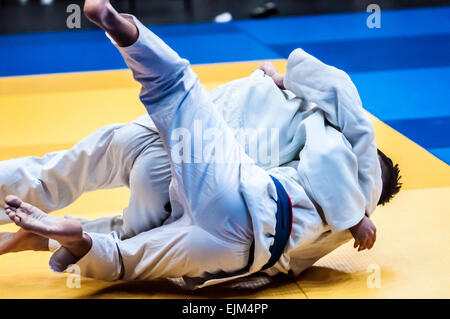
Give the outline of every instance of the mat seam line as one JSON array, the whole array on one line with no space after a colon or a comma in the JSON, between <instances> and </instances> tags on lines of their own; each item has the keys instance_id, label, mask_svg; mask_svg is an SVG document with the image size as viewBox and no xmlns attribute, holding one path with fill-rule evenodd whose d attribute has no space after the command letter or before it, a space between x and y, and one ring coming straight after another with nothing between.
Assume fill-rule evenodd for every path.
<instances>
[{"instance_id":1,"label":"mat seam line","mask_svg":"<svg viewBox=\"0 0 450 319\"><path fill-rule=\"evenodd\" d=\"M306 298L306 299L310 299L309 297L299 284L296 280L295 283L296 285L304 295Z\"/></svg>"}]
</instances>

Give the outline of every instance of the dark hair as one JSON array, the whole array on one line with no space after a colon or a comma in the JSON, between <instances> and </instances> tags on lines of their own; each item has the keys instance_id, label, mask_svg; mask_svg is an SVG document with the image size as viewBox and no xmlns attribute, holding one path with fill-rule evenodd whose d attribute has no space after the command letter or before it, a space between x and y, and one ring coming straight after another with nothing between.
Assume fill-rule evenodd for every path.
<instances>
[{"instance_id":1,"label":"dark hair","mask_svg":"<svg viewBox=\"0 0 450 319\"><path fill-rule=\"evenodd\" d=\"M391 159L378 149L378 154L381 159L380 163L382 171L382 191L381 196L378 202L378 205L384 205L390 201L400 190L403 184L400 181L401 177L399 168L397 163L394 165Z\"/></svg>"}]
</instances>

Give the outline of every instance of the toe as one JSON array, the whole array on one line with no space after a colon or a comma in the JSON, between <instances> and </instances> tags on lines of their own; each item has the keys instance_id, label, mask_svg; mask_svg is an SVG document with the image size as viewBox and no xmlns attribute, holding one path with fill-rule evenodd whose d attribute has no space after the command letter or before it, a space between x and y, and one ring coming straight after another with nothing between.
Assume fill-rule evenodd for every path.
<instances>
[{"instance_id":1,"label":"toe","mask_svg":"<svg viewBox=\"0 0 450 319\"><path fill-rule=\"evenodd\" d=\"M8 209L6 210L5 211L5 212L9 218L13 221L14 221L15 213L14 211Z\"/></svg>"},{"instance_id":2,"label":"toe","mask_svg":"<svg viewBox=\"0 0 450 319\"><path fill-rule=\"evenodd\" d=\"M15 212L17 208L9 205L7 203L5 206L5 211L7 210Z\"/></svg>"},{"instance_id":3,"label":"toe","mask_svg":"<svg viewBox=\"0 0 450 319\"><path fill-rule=\"evenodd\" d=\"M22 216L27 216L32 214L32 211L24 207L21 207L16 210L16 214Z\"/></svg>"},{"instance_id":4,"label":"toe","mask_svg":"<svg viewBox=\"0 0 450 319\"><path fill-rule=\"evenodd\" d=\"M22 212L23 211L17 211L15 214L14 221L16 224L16 225L21 227L25 229L27 228L27 220L28 216L27 214Z\"/></svg>"},{"instance_id":5,"label":"toe","mask_svg":"<svg viewBox=\"0 0 450 319\"><path fill-rule=\"evenodd\" d=\"M34 206L30 205L32 204L26 203L23 202L20 207L20 209L23 213L30 214L33 212Z\"/></svg>"},{"instance_id":6,"label":"toe","mask_svg":"<svg viewBox=\"0 0 450 319\"><path fill-rule=\"evenodd\" d=\"M22 201L19 197L12 195L8 195L5 199L6 204L8 204L10 206L17 208L21 206L22 202Z\"/></svg>"}]
</instances>

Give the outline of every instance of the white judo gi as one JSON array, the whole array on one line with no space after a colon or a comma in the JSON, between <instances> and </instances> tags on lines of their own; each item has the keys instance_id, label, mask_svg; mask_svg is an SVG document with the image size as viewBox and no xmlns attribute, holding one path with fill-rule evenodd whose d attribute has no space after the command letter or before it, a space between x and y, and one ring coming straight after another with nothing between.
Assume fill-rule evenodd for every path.
<instances>
[{"instance_id":1,"label":"white judo gi","mask_svg":"<svg viewBox=\"0 0 450 319\"><path fill-rule=\"evenodd\" d=\"M0 201L8 194L14 194L48 212L63 208L87 191L124 186L130 187L130 201L122 216L85 223L83 228L92 238L92 249L78 261L63 248L58 246L49 263L55 271L62 271L72 262L80 267L82 275L107 280L169 278L182 279L188 288L197 288L245 276L260 270L270 257L269 247L273 244L277 194L269 173L281 181L293 203L293 227L291 236L279 262L264 272L271 274L282 272L297 275L320 258L351 238L348 228L359 222L365 213L372 214L381 193L381 171L378 161L372 124L362 108L356 88L345 73L322 63L300 49L289 56L285 82L286 91L280 89L259 69L247 78L236 80L217 88L208 94L201 85L186 60L182 59L136 19L140 37L133 46L119 49L137 81L142 84L141 99L149 113L131 123L109 125L92 134L68 151L51 153L42 158L31 157L0 162ZM174 158L174 148L179 147L180 132L208 134L209 127L221 131L214 143L204 143L199 151L193 141L183 145L192 147L182 162ZM246 128L261 128L243 145L241 135ZM251 242L255 242L254 263L247 268ZM266 155L276 150L276 160ZM258 145L256 153L249 148Z\"/></svg>"}]
</instances>

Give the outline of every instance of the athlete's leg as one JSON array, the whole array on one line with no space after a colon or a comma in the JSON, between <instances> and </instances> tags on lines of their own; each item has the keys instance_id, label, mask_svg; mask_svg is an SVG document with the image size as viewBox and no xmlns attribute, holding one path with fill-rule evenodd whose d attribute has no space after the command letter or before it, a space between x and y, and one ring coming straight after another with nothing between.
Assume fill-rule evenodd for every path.
<instances>
[{"instance_id":1,"label":"athlete's leg","mask_svg":"<svg viewBox=\"0 0 450 319\"><path fill-rule=\"evenodd\" d=\"M116 232L118 237L122 239L132 237L141 232L146 231L159 226L169 217L171 211L169 201L169 186L171 179L171 173L169 160L158 133L145 127L141 126L137 124L133 124L133 128L128 130L126 134L121 134L120 143L131 143L126 141L134 140L133 144L146 144L145 148L141 149L132 166L129 176L130 200L127 208L125 208L122 215L91 220L82 219L70 216L68 218L76 219L82 223L83 229L87 232L104 233Z\"/></svg>"},{"instance_id":2,"label":"athlete's leg","mask_svg":"<svg viewBox=\"0 0 450 319\"><path fill-rule=\"evenodd\" d=\"M17 195L48 213L62 208L73 202L84 192L102 188L113 188L127 185L128 177L126 171L131 169L131 161L124 157L117 142L118 133L126 124L114 124L101 128L78 143L69 150L54 152L41 157L27 157L8 160L0 162L0 224L10 221L4 213L4 200L7 195Z\"/></svg>"},{"instance_id":3,"label":"athlete's leg","mask_svg":"<svg viewBox=\"0 0 450 319\"><path fill-rule=\"evenodd\" d=\"M224 224L219 221L229 218L242 218L243 228L251 228L247 210L239 190L241 165L251 163L224 120L211 103L207 93L192 70L188 61L181 58L159 38L133 17L134 22L138 29L139 36L136 42L127 47L117 46L133 73L134 77L142 86L140 98L156 126L169 158L172 171L171 198L174 218L181 217L175 215L187 212L193 218L193 222L220 234L229 233L220 229ZM230 213L229 206L238 207L235 217ZM226 194L226 200L218 199ZM207 217L202 213L208 210ZM210 206L215 203L214 209Z\"/></svg>"},{"instance_id":4,"label":"athlete's leg","mask_svg":"<svg viewBox=\"0 0 450 319\"><path fill-rule=\"evenodd\" d=\"M248 251L245 246L231 242L224 242L200 227L193 225L188 225L181 220L140 234L127 240L119 240L114 233L108 234L85 233L81 224L76 221L69 221L63 218L50 216L30 204L22 202L18 197L8 196L6 210L8 215L23 231L34 235L38 238L57 240L61 246L51 257L50 264L54 271L62 272L70 265L76 263L79 267L81 275L104 280L145 280L161 278L189 277L193 279L200 277L207 279L218 273L230 272L246 267L248 260Z\"/></svg>"},{"instance_id":5,"label":"athlete's leg","mask_svg":"<svg viewBox=\"0 0 450 319\"><path fill-rule=\"evenodd\" d=\"M250 246L251 232L251 224L245 204L239 189L240 167L251 163L221 116L215 109L210 100L207 93L192 70L188 61L182 58L135 18L117 14L107 1L95 1L95 15L90 9L87 15L106 31L113 40L133 73L134 78L142 85L140 98L156 126L171 164L172 180L170 192L173 218L179 218L184 213L190 215L192 222L212 232L231 240L241 241ZM222 228L231 225L247 230L247 236L238 238L237 232ZM88 0L85 7L89 7L92 2ZM136 25L136 34L130 24ZM121 42L130 42L121 47ZM180 149L180 139L183 145ZM123 41L124 36L128 41Z\"/></svg>"},{"instance_id":6,"label":"athlete's leg","mask_svg":"<svg viewBox=\"0 0 450 319\"><path fill-rule=\"evenodd\" d=\"M169 187L171 179L171 172L169 160L159 135L155 132L149 131L151 135L146 138L150 141L149 147L142 151L135 161L130 174L130 198L128 206L123 213L123 227L124 234L121 238L128 238L143 232L162 225L165 220L169 217L171 210L169 198Z\"/></svg>"}]
</instances>

